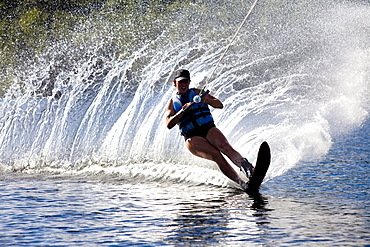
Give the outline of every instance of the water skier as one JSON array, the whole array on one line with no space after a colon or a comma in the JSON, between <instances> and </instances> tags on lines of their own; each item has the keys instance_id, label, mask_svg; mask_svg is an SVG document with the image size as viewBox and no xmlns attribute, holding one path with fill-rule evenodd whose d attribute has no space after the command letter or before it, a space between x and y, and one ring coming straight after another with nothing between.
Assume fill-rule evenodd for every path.
<instances>
[{"instance_id":1,"label":"water skier","mask_svg":"<svg viewBox=\"0 0 370 247\"><path fill-rule=\"evenodd\" d=\"M247 188L247 184L229 164L222 154L224 154L249 177L253 171L253 166L234 149L220 130L216 127L208 106L209 105L215 108L223 108L223 104L220 100L209 94L205 95L199 99L200 89L189 88L190 82L190 74L188 70L181 69L175 72L175 77L173 81L177 91L173 97L168 103L166 107L166 124L169 129L173 128L176 124L179 125L181 135L185 137L186 146L191 153L199 157L207 159L216 162L220 169L227 177L241 186L245 191ZM199 98L195 101L200 101L199 103L193 102L194 96Z\"/></svg>"}]
</instances>

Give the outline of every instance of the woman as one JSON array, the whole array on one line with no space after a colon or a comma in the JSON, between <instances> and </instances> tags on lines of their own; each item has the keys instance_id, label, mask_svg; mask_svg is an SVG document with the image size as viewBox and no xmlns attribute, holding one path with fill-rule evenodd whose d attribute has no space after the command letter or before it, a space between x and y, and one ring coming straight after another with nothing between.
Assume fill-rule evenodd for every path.
<instances>
[{"instance_id":1,"label":"woman","mask_svg":"<svg viewBox=\"0 0 370 247\"><path fill-rule=\"evenodd\" d=\"M234 169L229 164L222 154L224 154L249 177L253 171L253 166L235 150L228 142L226 138L220 130L215 125L208 106L209 105L215 108L224 108L221 101L209 94L204 95L199 103L194 103L193 98L201 93L199 89L190 89L190 74L188 70L180 69L176 73L173 81L177 91L173 98L169 101L166 107L166 120L167 128L171 129L177 124L179 125L181 134L185 137L186 146L191 153L199 157L207 159L216 162L222 172L229 178L241 186L244 190L248 189L245 181L241 179Z\"/></svg>"}]
</instances>

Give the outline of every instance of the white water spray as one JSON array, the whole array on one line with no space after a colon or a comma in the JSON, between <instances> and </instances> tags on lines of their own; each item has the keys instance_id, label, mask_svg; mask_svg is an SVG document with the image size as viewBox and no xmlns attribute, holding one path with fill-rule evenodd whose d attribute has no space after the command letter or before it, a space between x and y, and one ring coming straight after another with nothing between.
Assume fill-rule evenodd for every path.
<instances>
[{"instance_id":1,"label":"white water spray","mask_svg":"<svg viewBox=\"0 0 370 247\"><path fill-rule=\"evenodd\" d=\"M168 42L168 35L166 31L144 47L139 47L132 56L122 59L110 59L93 56L73 71L63 71L56 77L53 92L61 94L60 98L30 96L32 81L42 80L44 76L36 73L24 82L30 87L23 93L15 87L1 102L0 116L1 170L9 170L35 172L42 171L66 172L119 173L125 178L142 176L146 179L165 179L182 180L199 183L226 184L226 180L213 163L192 156L184 147L184 142L177 129L167 130L164 123L164 108L174 91L171 81L173 72L179 68L187 68L192 74L192 87L202 87L227 42L223 40L215 42L200 32L185 41ZM338 4L328 5L320 12L316 5L295 6L294 11L312 8L305 17L291 11L289 6L277 11L266 4L256 9L255 25L239 34L238 39L220 65L223 72L206 87L225 104L225 109L212 111L216 124L226 135L233 146L251 161L255 160L259 144L263 141L268 141L272 150L272 164L267 176L271 178L281 174L302 160L318 159L330 149L333 135L345 134L361 125L368 116L369 108L369 30L370 7L366 5L352 6ZM213 25L200 22L196 25ZM224 29L231 33L226 24ZM271 19L265 19L268 13Z\"/></svg>"}]
</instances>

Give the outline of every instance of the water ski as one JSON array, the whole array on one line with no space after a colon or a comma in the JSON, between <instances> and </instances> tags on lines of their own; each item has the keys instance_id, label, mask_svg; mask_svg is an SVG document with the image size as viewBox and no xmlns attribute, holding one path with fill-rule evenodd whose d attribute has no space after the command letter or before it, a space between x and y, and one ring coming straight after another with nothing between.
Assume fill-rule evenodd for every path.
<instances>
[{"instance_id":1,"label":"water ski","mask_svg":"<svg viewBox=\"0 0 370 247\"><path fill-rule=\"evenodd\" d=\"M263 142L261 145L258 153L256 165L253 173L248 183L248 187L245 191L249 194L257 193L261 184L262 183L265 176L269 167L271 159L270 148L267 142Z\"/></svg>"}]
</instances>

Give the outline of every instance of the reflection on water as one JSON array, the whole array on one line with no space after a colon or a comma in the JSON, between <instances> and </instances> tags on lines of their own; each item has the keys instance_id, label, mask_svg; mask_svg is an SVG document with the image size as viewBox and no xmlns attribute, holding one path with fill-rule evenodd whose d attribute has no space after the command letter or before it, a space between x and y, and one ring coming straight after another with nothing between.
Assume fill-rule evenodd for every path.
<instances>
[{"instance_id":1,"label":"reflection on water","mask_svg":"<svg viewBox=\"0 0 370 247\"><path fill-rule=\"evenodd\" d=\"M100 178L74 177L22 176L17 177L13 173L12 176L0 176L0 207L4 210L0 211L0 245L22 243L27 245L52 243L57 240L60 245L78 245L92 246L96 243L114 245L133 245L146 246L172 244L204 244L232 243L234 247L236 242L257 239L263 225L269 223L269 218L266 199L259 198L251 198L243 192L230 188L203 186L194 186L186 184L158 183L149 183L142 181L127 184L112 177ZM53 239L53 235L58 235L58 240ZM47 227L48 235L44 234Z\"/></svg>"},{"instance_id":2,"label":"reflection on water","mask_svg":"<svg viewBox=\"0 0 370 247\"><path fill-rule=\"evenodd\" d=\"M313 246L318 244L322 246L344 245L363 246L370 241L368 207L355 204L352 199L348 200L342 197L338 199L335 194L330 197L311 191L311 195L298 192L296 197L290 196L292 188L301 191L305 188L293 179L289 179L290 187L280 179L268 182L260 193L252 197L236 189L202 185L196 186L184 183L135 181L128 183L112 176L103 178L71 177L50 177L33 175L16 177L13 173L11 177L0 176L0 245L36 245L40 246L56 244L67 246L162 246L166 245L179 246L248 246L252 245L273 246ZM278 188L286 191L278 195ZM288 173L285 177L295 177Z\"/></svg>"},{"instance_id":3,"label":"reflection on water","mask_svg":"<svg viewBox=\"0 0 370 247\"><path fill-rule=\"evenodd\" d=\"M187 243L191 244L202 243L218 243L223 242L230 238L244 240L255 237L254 235L259 232L258 226L270 223L268 213L271 209L267 209L268 200L260 194L257 194L252 197L248 197L245 193L237 191L227 191L227 193L216 194L212 193L213 198L205 197L190 201L188 200L178 203L178 207L176 216L169 226L171 235L165 240L171 243Z\"/></svg>"},{"instance_id":4,"label":"reflection on water","mask_svg":"<svg viewBox=\"0 0 370 247\"><path fill-rule=\"evenodd\" d=\"M168 238L167 241L172 242L180 242L192 243L208 241L211 242L217 242L220 237L225 236L229 217L229 214L222 207L227 202L217 199L215 200L196 201L192 203L180 203L181 208L178 211L178 218L174 219L172 224L168 226L172 228L173 235Z\"/></svg>"}]
</instances>

